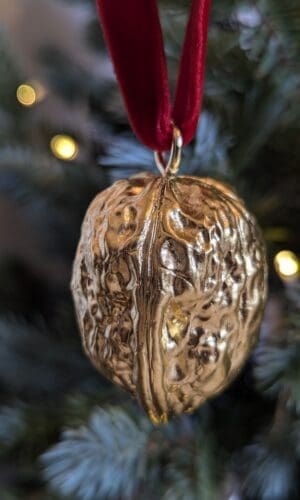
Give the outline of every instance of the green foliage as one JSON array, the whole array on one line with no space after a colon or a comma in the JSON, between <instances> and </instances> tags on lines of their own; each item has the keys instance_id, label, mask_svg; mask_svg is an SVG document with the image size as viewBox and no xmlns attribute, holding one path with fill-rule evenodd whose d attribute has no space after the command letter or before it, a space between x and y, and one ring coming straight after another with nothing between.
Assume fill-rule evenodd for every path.
<instances>
[{"instance_id":1,"label":"green foliage","mask_svg":"<svg viewBox=\"0 0 300 500\"><path fill-rule=\"evenodd\" d=\"M187 418L175 421L164 427L157 429L152 426L144 415L138 413L133 418L134 408L125 409L115 406L104 410L97 408L92 413L87 425L63 432L60 442L42 456L45 477L50 483L52 489L68 496L86 500L100 500L104 498L129 498L142 497L149 500L159 493L163 500L191 500L195 499L212 500L216 498L220 481L222 477L222 469L217 459L220 450L215 440L208 429L206 421L190 423Z\"/></svg>"},{"instance_id":2,"label":"green foliage","mask_svg":"<svg viewBox=\"0 0 300 500\"><path fill-rule=\"evenodd\" d=\"M273 439L266 442L259 441L253 444L246 449L244 455L244 466L246 470L243 488L244 492L252 498L258 498L262 500L280 500L290 498L296 498L297 494L297 479L298 471L297 456L294 451L294 447L292 441L293 436L292 429L285 429L285 431L281 430L281 436L273 436Z\"/></svg>"},{"instance_id":3,"label":"green foliage","mask_svg":"<svg viewBox=\"0 0 300 500\"><path fill-rule=\"evenodd\" d=\"M94 500L104 498L115 498L121 496L125 498L131 498L138 489L139 483L146 472L144 458L148 437L151 427L146 418L141 419L138 425L126 412L116 408L106 410L96 409L92 415L87 426L82 427L77 430L69 430L64 432L60 443L43 455L42 460L46 467L45 472L46 477L56 489L66 495L71 495L84 500Z\"/></svg>"},{"instance_id":4,"label":"green foliage","mask_svg":"<svg viewBox=\"0 0 300 500\"><path fill-rule=\"evenodd\" d=\"M2 447L6 449L12 447L16 442L23 434L25 425L24 424L24 416L21 408L15 407L8 407L2 406L0 414L0 442Z\"/></svg>"},{"instance_id":5,"label":"green foliage","mask_svg":"<svg viewBox=\"0 0 300 500\"><path fill-rule=\"evenodd\" d=\"M269 2L266 2L267 12L271 20L274 24L274 29L278 29L279 34L283 37L287 37L288 47L296 52L300 51L300 6L298 0L291 0L285 5L281 4L275 0L269 0Z\"/></svg>"},{"instance_id":6,"label":"green foliage","mask_svg":"<svg viewBox=\"0 0 300 500\"><path fill-rule=\"evenodd\" d=\"M64 0L71 12L73 7L86 23L85 39L92 42L90 53L77 58L65 54L65 46L74 42L67 32L62 44L57 23L57 40L46 37L34 51L36 74L26 74L26 65L14 52L12 34L1 28L0 45L0 336L0 500L56 500L68 498L82 500L129 499L196 500L298 500L300 493L299 471L300 461L300 313L300 288L290 283L279 283L272 266L272 256L284 246L300 253L299 223L300 207L299 161L300 153L299 89L300 1L257 0L253 1L219 0L212 1L203 110L195 139L185 150L182 173L216 177L233 183L258 218L269 243L271 297L259 345L245 370L229 390L203 406L192 416L183 416L162 427L154 428L130 398L95 372L83 355L69 291L69 277L84 210L95 194L115 180L146 170L155 171L152 154L136 141L129 129L123 105L107 59L92 0ZM174 87L190 1L160 0L160 4L171 83ZM76 161L68 163L54 159L49 147L50 137L59 132L71 133L79 142L80 154ZM36 106L24 109L16 100L16 89L20 83L33 78L41 79L47 87L47 98ZM43 1L54 13L60 2Z\"/></svg>"},{"instance_id":7,"label":"green foliage","mask_svg":"<svg viewBox=\"0 0 300 500\"><path fill-rule=\"evenodd\" d=\"M275 398L282 394L286 394L286 404L294 410L300 416L300 341L299 332L300 322L299 291L299 287L293 286L289 291L287 307L288 307L288 316L285 322L282 326L281 335L275 340L266 343L259 348L256 358L256 365L254 373L257 381L257 387L269 396Z\"/></svg>"},{"instance_id":8,"label":"green foliage","mask_svg":"<svg viewBox=\"0 0 300 500\"><path fill-rule=\"evenodd\" d=\"M218 452L214 438L210 434L206 435L198 429L194 442L190 442L183 447L175 449L172 454L172 458L166 469L166 490L163 496L163 500L213 500L217 498L221 473L217 457Z\"/></svg>"}]
</instances>

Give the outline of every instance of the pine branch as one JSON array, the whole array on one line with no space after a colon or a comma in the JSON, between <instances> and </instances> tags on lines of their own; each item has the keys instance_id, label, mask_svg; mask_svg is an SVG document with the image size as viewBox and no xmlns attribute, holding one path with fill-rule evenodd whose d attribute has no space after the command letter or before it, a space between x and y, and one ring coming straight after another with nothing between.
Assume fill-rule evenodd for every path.
<instances>
[{"instance_id":1,"label":"pine branch","mask_svg":"<svg viewBox=\"0 0 300 500\"><path fill-rule=\"evenodd\" d=\"M38 328L16 319L2 319L0 321L0 339L1 343L0 360L0 385L8 392L15 397L36 399L42 396L46 399L55 395L57 397L65 391L79 389L81 384L85 384L87 379L94 373L81 353L80 345L74 347L71 343L56 338L42 326Z\"/></svg>"},{"instance_id":2,"label":"pine branch","mask_svg":"<svg viewBox=\"0 0 300 500\"><path fill-rule=\"evenodd\" d=\"M256 359L255 375L259 388L267 395L277 399L273 420L267 432L263 435L256 439L255 443L247 447L243 455L245 479L244 484L244 490L252 499L257 497L263 500L283 500L297 497L297 481L299 454L299 443L300 379L300 348L298 331L300 318L299 313L299 294L295 293L289 297L288 308L288 321L284 322L282 326L285 331L277 332L269 332L266 342L259 350Z\"/></svg>"},{"instance_id":3,"label":"pine branch","mask_svg":"<svg viewBox=\"0 0 300 500\"><path fill-rule=\"evenodd\" d=\"M300 316L299 290L297 284L290 288L287 298L288 315L282 326L282 330L279 336L272 336L272 332L268 332L269 336L267 342L258 349L254 374L256 378L258 388L267 395L273 397L281 397L284 393L286 400L286 404L300 414L300 339L299 334Z\"/></svg>"},{"instance_id":4,"label":"pine branch","mask_svg":"<svg viewBox=\"0 0 300 500\"><path fill-rule=\"evenodd\" d=\"M300 49L300 6L298 0L289 0L288 4L283 4L275 0L268 0L267 5L268 11L270 18L274 21L275 25L282 33L286 38L290 50L293 50L296 57Z\"/></svg>"},{"instance_id":5,"label":"pine branch","mask_svg":"<svg viewBox=\"0 0 300 500\"><path fill-rule=\"evenodd\" d=\"M259 439L245 450L243 458L243 468L245 473L245 477L243 483L243 492L251 498L258 498L261 500L287 500L291 498L296 498L297 493L296 488L298 471L297 473L297 457L293 443L293 435L290 428L286 429L281 434L277 434L277 438L271 440Z\"/></svg>"},{"instance_id":6,"label":"pine branch","mask_svg":"<svg viewBox=\"0 0 300 500\"><path fill-rule=\"evenodd\" d=\"M6 406L2 406L0 409L0 442L3 453L4 448L5 451L13 446L23 434L25 429L24 414L23 410L18 406L12 407Z\"/></svg>"},{"instance_id":7,"label":"pine branch","mask_svg":"<svg viewBox=\"0 0 300 500\"><path fill-rule=\"evenodd\" d=\"M218 497L221 476L220 465L216 444L211 434L205 433L196 425L194 431L195 439L186 442L184 447L180 448L179 446L172 450L169 463L166 470L166 480L167 486L162 498L165 500L216 500Z\"/></svg>"},{"instance_id":8,"label":"pine branch","mask_svg":"<svg viewBox=\"0 0 300 500\"><path fill-rule=\"evenodd\" d=\"M69 430L64 432L60 443L56 445L42 456L42 462L45 468L45 476L54 489L65 495L71 495L82 500L100 500L104 498L130 498L138 488L141 480L145 473L145 452L151 427L147 420L143 418L137 423L123 410L115 408L104 410L98 409L93 412L88 425L75 430Z\"/></svg>"}]
</instances>

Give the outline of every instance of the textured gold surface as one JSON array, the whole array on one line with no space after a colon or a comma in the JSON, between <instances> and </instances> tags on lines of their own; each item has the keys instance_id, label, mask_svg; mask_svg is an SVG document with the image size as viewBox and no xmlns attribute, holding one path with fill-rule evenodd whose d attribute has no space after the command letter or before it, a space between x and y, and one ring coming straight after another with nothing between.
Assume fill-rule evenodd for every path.
<instances>
[{"instance_id":1,"label":"textured gold surface","mask_svg":"<svg viewBox=\"0 0 300 500\"><path fill-rule=\"evenodd\" d=\"M73 269L72 289L85 350L95 366L110 379L137 396L154 423L165 423L170 415L193 411L198 405L227 386L244 363L256 339L266 297L266 266L265 249L256 222L230 188L214 180L191 177L157 177L145 175L117 182L96 197L87 211Z\"/></svg>"}]
</instances>

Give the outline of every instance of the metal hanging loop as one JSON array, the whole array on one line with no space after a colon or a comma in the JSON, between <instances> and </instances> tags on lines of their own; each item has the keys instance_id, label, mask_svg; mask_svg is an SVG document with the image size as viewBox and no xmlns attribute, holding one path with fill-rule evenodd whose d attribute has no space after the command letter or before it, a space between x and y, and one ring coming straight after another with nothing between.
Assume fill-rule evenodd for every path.
<instances>
[{"instance_id":1,"label":"metal hanging loop","mask_svg":"<svg viewBox=\"0 0 300 500\"><path fill-rule=\"evenodd\" d=\"M181 133L179 129L174 125L173 134L173 139L169 158L167 162L162 152L155 151L154 156L157 167L163 176L170 175L174 175L178 172L181 160L183 141Z\"/></svg>"}]
</instances>

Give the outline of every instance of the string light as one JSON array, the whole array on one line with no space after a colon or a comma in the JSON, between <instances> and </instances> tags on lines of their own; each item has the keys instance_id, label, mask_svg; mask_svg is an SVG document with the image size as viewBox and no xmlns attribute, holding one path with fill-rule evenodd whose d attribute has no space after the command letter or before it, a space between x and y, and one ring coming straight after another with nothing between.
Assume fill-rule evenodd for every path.
<instances>
[{"instance_id":1,"label":"string light","mask_svg":"<svg viewBox=\"0 0 300 500\"><path fill-rule=\"evenodd\" d=\"M26 107L30 107L34 105L43 100L46 95L46 89L41 83L36 80L32 80L32 81L25 83L20 84L17 89L16 94L17 99L19 103Z\"/></svg>"},{"instance_id":2,"label":"string light","mask_svg":"<svg viewBox=\"0 0 300 500\"><path fill-rule=\"evenodd\" d=\"M78 144L75 139L68 135L56 135L51 139L50 146L51 150L55 157L62 160L67 161L72 161L78 156L79 150Z\"/></svg>"},{"instance_id":3,"label":"string light","mask_svg":"<svg viewBox=\"0 0 300 500\"><path fill-rule=\"evenodd\" d=\"M35 89L37 101L38 102L42 101L46 96L47 94L47 90L44 85L40 82L36 80L32 80L30 83L33 87Z\"/></svg>"},{"instance_id":4,"label":"string light","mask_svg":"<svg viewBox=\"0 0 300 500\"><path fill-rule=\"evenodd\" d=\"M299 260L295 254L291 251L287 250L283 250L276 254L274 261L275 268L279 276L283 279L289 280L290 279L294 279L298 276L300 268L299 264Z\"/></svg>"},{"instance_id":5,"label":"string light","mask_svg":"<svg viewBox=\"0 0 300 500\"><path fill-rule=\"evenodd\" d=\"M17 98L18 102L24 106L28 107L32 106L36 103L37 99L37 95L35 90L33 86L25 83L18 86L16 96L17 94Z\"/></svg>"}]
</instances>

